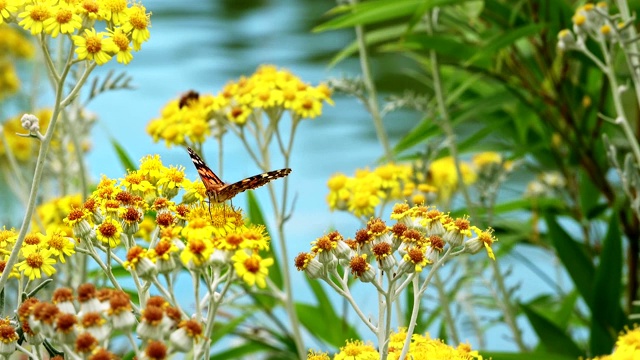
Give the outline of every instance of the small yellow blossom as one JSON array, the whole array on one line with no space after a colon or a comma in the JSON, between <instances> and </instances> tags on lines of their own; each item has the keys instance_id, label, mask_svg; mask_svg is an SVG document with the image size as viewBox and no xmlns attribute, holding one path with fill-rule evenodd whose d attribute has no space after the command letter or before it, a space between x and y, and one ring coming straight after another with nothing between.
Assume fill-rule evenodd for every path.
<instances>
[{"instance_id":1,"label":"small yellow blossom","mask_svg":"<svg viewBox=\"0 0 640 360\"><path fill-rule=\"evenodd\" d=\"M268 267L274 264L274 260L271 258L264 259L255 253L250 255L243 250L238 250L231 259L234 263L234 268L238 277L242 279L247 285L252 286L255 284L260 288L266 288L266 278L268 275Z\"/></svg>"},{"instance_id":2,"label":"small yellow blossom","mask_svg":"<svg viewBox=\"0 0 640 360\"><path fill-rule=\"evenodd\" d=\"M119 49L110 37L108 37L108 33L103 32L97 33L95 29L85 29L84 34L82 35L75 35L72 37L74 44L76 47L75 52L78 56L79 60L85 60L95 61L98 65L102 65L109 61L113 55L119 51Z\"/></svg>"}]
</instances>

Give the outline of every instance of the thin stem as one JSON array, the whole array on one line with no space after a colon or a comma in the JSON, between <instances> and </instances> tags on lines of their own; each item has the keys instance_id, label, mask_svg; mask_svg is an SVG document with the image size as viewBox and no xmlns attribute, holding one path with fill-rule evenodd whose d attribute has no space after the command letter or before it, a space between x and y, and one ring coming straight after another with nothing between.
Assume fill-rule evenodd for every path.
<instances>
[{"instance_id":1,"label":"thin stem","mask_svg":"<svg viewBox=\"0 0 640 360\"><path fill-rule=\"evenodd\" d=\"M363 80L368 97L365 102L365 106L370 113L372 117L377 136L384 149L385 157L387 161L393 161L394 157L382 119L377 98L377 91L373 80L373 76L371 72L369 60L364 33L364 29L362 25L356 25L355 29L359 54L360 63L363 76ZM357 0L352 0L353 5L357 3Z\"/></svg>"},{"instance_id":2,"label":"thin stem","mask_svg":"<svg viewBox=\"0 0 640 360\"><path fill-rule=\"evenodd\" d=\"M31 221L36 205L36 201L42 178L45 166L45 162L47 155L56 127L62 108L67 105L62 99L66 78L71 67L71 60L73 57L73 52L69 51L66 64L57 84L55 95L54 107L49 125L45 135L40 144L38 156L29 195L29 199L17 240L6 264L5 269L12 269L15 265L18 259L18 255L21 249ZM93 63L88 67L83 76L78 81L74 90L69 95L75 95L65 99L73 99L86 80L90 72L96 65ZM4 271L0 278L0 288L4 288L11 271ZM47 61L52 61L49 57Z\"/></svg>"},{"instance_id":3,"label":"thin stem","mask_svg":"<svg viewBox=\"0 0 640 360\"><path fill-rule=\"evenodd\" d=\"M446 290L442 281L439 274L436 272L434 279L434 284L437 291L441 306L443 317L445 322L449 328L449 335L453 343L458 343L460 342L454 319L449 305L451 302L447 295Z\"/></svg>"}]
</instances>

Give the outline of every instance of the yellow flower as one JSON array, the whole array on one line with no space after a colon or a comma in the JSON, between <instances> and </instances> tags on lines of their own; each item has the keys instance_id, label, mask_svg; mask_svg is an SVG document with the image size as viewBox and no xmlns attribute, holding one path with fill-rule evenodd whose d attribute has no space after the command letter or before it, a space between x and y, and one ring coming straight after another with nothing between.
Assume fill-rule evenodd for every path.
<instances>
[{"instance_id":1,"label":"yellow flower","mask_svg":"<svg viewBox=\"0 0 640 360\"><path fill-rule=\"evenodd\" d=\"M52 13L51 17L45 20L44 23L45 31L55 38L61 33L64 34L71 34L82 27L82 18L76 13L75 6L61 1L56 6L51 9Z\"/></svg>"},{"instance_id":2,"label":"yellow flower","mask_svg":"<svg viewBox=\"0 0 640 360\"><path fill-rule=\"evenodd\" d=\"M100 16L101 16L108 21L112 21L114 25L120 25L124 23L128 18L127 13L127 0L100 0L99 2L100 6L99 11Z\"/></svg>"},{"instance_id":3,"label":"yellow flower","mask_svg":"<svg viewBox=\"0 0 640 360\"><path fill-rule=\"evenodd\" d=\"M453 158L451 157L446 157L434 161L430 164L429 171L431 182L438 190L438 194L439 198L446 201L450 198L453 192L457 189L458 183L458 177ZM460 164L460 168L463 178L463 183L466 185L472 184L476 179L476 174L468 164L461 162Z\"/></svg>"},{"instance_id":4,"label":"yellow flower","mask_svg":"<svg viewBox=\"0 0 640 360\"><path fill-rule=\"evenodd\" d=\"M51 250L39 248L36 246L24 246L21 250L21 255L25 259L16 264L17 270L21 272L31 280L42 278L42 271L48 276L50 276L56 272L55 268L52 265L56 263L55 259L51 258L52 255Z\"/></svg>"},{"instance_id":5,"label":"yellow flower","mask_svg":"<svg viewBox=\"0 0 640 360\"><path fill-rule=\"evenodd\" d=\"M256 251L268 250L270 238L267 233L265 225L258 225L252 224L241 232L241 237L245 240L242 247L252 249Z\"/></svg>"},{"instance_id":6,"label":"yellow flower","mask_svg":"<svg viewBox=\"0 0 640 360\"><path fill-rule=\"evenodd\" d=\"M153 185L155 186L157 182L163 175L167 168L163 164L161 160L159 155L148 155L143 157L140 162L140 169L137 171L147 180Z\"/></svg>"},{"instance_id":7,"label":"yellow flower","mask_svg":"<svg viewBox=\"0 0 640 360\"><path fill-rule=\"evenodd\" d=\"M345 175L341 173L336 173L327 181L327 185L330 191L327 197L327 201L331 210L340 209L338 210L343 210L347 208L347 203L351 195L348 187L349 178Z\"/></svg>"},{"instance_id":8,"label":"yellow flower","mask_svg":"<svg viewBox=\"0 0 640 360\"><path fill-rule=\"evenodd\" d=\"M360 340L347 340L347 344L340 348L340 352L335 355L333 359L336 360L374 360L379 359L380 356L374 347L370 344L366 344Z\"/></svg>"},{"instance_id":9,"label":"yellow flower","mask_svg":"<svg viewBox=\"0 0 640 360\"><path fill-rule=\"evenodd\" d=\"M48 248L51 252L51 256L57 256L61 263L66 263L65 256L69 257L75 253L75 244L70 237L67 236L66 232L59 229L55 230L47 230L48 235L46 235L44 239L44 243Z\"/></svg>"},{"instance_id":10,"label":"yellow flower","mask_svg":"<svg viewBox=\"0 0 640 360\"><path fill-rule=\"evenodd\" d=\"M375 208L381 201L380 197L376 196L369 191L365 189L364 191L358 191L353 194L349 200L348 205L348 211L352 212L356 217L367 217L373 215Z\"/></svg>"},{"instance_id":11,"label":"yellow flower","mask_svg":"<svg viewBox=\"0 0 640 360\"><path fill-rule=\"evenodd\" d=\"M208 198L206 194L206 189L202 181L198 180L193 182L189 179L185 179L183 183L183 187L185 190L182 201L185 203L190 204L196 202L200 203L204 202L204 200Z\"/></svg>"},{"instance_id":12,"label":"yellow flower","mask_svg":"<svg viewBox=\"0 0 640 360\"><path fill-rule=\"evenodd\" d=\"M105 244L111 248L115 247L121 243L121 239L122 227L119 221L115 220L108 216L101 224L97 226L96 231L96 238L101 242Z\"/></svg>"},{"instance_id":13,"label":"yellow flower","mask_svg":"<svg viewBox=\"0 0 640 360\"><path fill-rule=\"evenodd\" d=\"M116 53L116 59L118 63L127 64L133 59L132 50L129 39L120 27L114 30L108 29L109 37L113 42L117 48Z\"/></svg>"},{"instance_id":14,"label":"yellow flower","mask_svg":"<svg viewBox=\"0 0 640 360\"><path fill-rule=\"evenodd\" d=\"M135 51L140 50L141 44L147 41L150 37L149 26L150 28L150 13L146 13L146 8L140 4L136 3L126 10L127 15L127 20L123 25L123 30L128 34L130 34L133 41Z\"/></svg>"},{"instance_id":15,"label":"yellow flower","mask_svg":"<svg viewBox=\"0 0 640 360\"><path fill-rule=\"evenodd\" d=\"M18 10L19 5L20 7L21 1L19 0L5 0L1 2L0 3L0 24L1 24L13 14L15 14Z\"/></svg>"},{"instance_id":16,"label":"yellow flower","mask_svg":"<svg viewBox=\"0 0 640 360\"><path fill-rule=\"evenodd\" d=\"M30 30L31 34L34 35L42 33L44 29L44 21L48 19L51 15L51 10L53 3L50 1L43 1L28 5L27 5L24 12L18 14L18 18L23 18L18 24L26 30Z\"/></svg>"},{"instance_id":17,"label":"yellow flower","mask_svg":"<svg viewBox=\"0 0 640 360\"><path fill-rule=\"evenodd\" d=\"M252 286L255 284L261 288L266 288L266 278L268 275L268 267L274 264L274 260L271 258L262 259L258 254L254 253L250 255L243 250L238 250L231 259L234 263L234 268L238 277L242 279L247 285Z\"/></svg>"},{"instance_id":18,"label":"yellow flower","mask_svg":"<svg viewBox=\"0 0 640 360\"><path fill-rule=\"evenodd\" d=\"M102 65L109 61L113 55L115 53L119 50L111 38L104 38L109 35L104 32L96 33L96 29L85 29L84 34L82 35L77 35L71 36L76 47L75 52L78 56L78 60L86 60L95 61L98 65Z\"/></svg>"},{"instance_id":19,"label":"yellow flower","mask_svg":"<svg viewBox=\"0 0 640 360\"><path fill-rule=\"evenodd\" d=\"M196 236L192 233L189 237L185 247L180 254L180 260L186 267L196 269L205 265L214 251L214 249L210 241L206 241L205 239Z\"/></svg>"},{"instance_id":20,"label":"yellow flower","mask_svg":"<svg viewBox=\"0 0 640 360\"><path fill-rule=\"evenodd\" d=\"M156 188L148 181L147 181L141 173L137 171L133 171L126 174L125 178L121 179L120 184L122 186L128 191L134 194L144 197L154 192Z\"/></svg>"},{"instance_id":21,"label":"yellow flower","mask_svg":"<svg viewBox=\"0 0 640 360\"><path fill-rule=\"evenodd\" d=\"M172 166L164 171L163 176L157 181L157 186L160 190L160 194L165 197L170 198L174 197L182 186L185 181L184 167L181 166L177 167Z\"/></svg>"},{"instance_id":22,"label":"yellow flower","mask_svg":"<svg viewBox=\"0 0 640 360\"><path fill-rule=\"evenodd\" d=\"M78 12L83 15L83 18L90 20L104 20L104 18L99 15L100 11L100 3L96 0L79 0Z\"/></svg>"},{"instance_id":23,"label":"yellow flower","mask_svg":"<svg viewBox=\"0 0 640 360\"><path fill-rule=\"evenodd\" d=\"M328 354L324 352L317 352L314 350L312 350L310 349L307 355L307 360L330 360L330 358Z\"/></svg>"}]
</instances>

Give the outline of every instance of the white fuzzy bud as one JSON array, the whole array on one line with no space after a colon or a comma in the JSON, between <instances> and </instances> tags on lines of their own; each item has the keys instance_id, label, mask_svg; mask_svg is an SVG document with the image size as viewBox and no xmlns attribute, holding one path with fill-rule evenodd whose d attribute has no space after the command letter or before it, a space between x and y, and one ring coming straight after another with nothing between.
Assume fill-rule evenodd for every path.
<instances>
[{"instance_id":1,"label":"white fuzzy bud","mask_svg":"<svg viewBox=\"0 0 640 360\"><path fill-rule=\"evenodd\" d=\"M35 115L31 114L24 114L21 119L21 125L24 129L29 131L30 133L34 133L39 131L39 120Z\"/></svg>"}]
</instances>

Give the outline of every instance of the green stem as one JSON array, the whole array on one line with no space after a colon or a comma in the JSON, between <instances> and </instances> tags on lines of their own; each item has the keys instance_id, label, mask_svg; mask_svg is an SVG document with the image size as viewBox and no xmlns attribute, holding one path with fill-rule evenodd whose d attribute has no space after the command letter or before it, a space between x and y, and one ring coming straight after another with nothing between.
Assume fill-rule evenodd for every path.
<instances>
[{"instance_id":1,"label":"green stem","mask_svg":"<svg viewBox=\"0 0 640 360\"><path fill-rule=\"evenodd\" d=\"M77 93L85 82L89 74L95 67L95 62L88 66L85 72L69 95L63 101L62 98L65 85L65 81L71 67L71 60L73 57L73 51L69 51L66 64L57 84L55 95L55 101L51 119L44 137L41 141L37 160L29 195L29 199L17 239L12 252L7 262L5 269L12 269L15 265L25 237L29 228L36 205L36 200L41 183L47 155L53 136L55 132L56 124L62 110L71 99L75 98ZM4 288L11 271L4 271L0 278L0 288ZM50 63L52 59L45 60ZM55 72L55 68L50 70Z\"/></svg>"},{"instance_id":2,"label":"green stem","mask_svg":"<svg viewBox=\"0 0 640 360\"><path fill-rule=\"evenodd\" d=\"M441 278L437 272L434 277L434 284L437 291L439 299L439 303L442 304L441 308L443 316L445 322L448 326L450 331L449 336L451 337L451 341L455 344L460 342L457 329L455 323L449 304L451 303Z\"/></svg>"},{"instance_id":3,"label":"green stem","mask_svg":"<svg viewBox=\"0 0 640 360\"><path fill-rule=\"evenodd\" d=\"M373 76L370 69L370 63L368 55L363 26L357 25L355 29L359 54L361 69L363 76L363 80L368 97L365 103L366 108L371 114L378 139L382 145L384 150L386 160L390 162L394 160L394 157L383 122L379 107L377 96L377 91L373 80ZM357 3L357 0L352 0L353 5Z\"/></svg>"}]
</instances>

